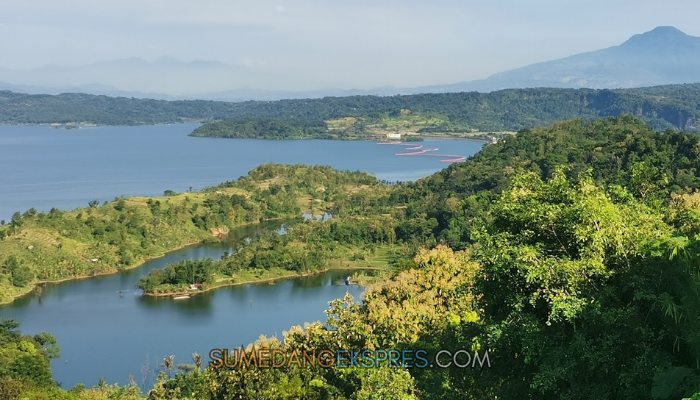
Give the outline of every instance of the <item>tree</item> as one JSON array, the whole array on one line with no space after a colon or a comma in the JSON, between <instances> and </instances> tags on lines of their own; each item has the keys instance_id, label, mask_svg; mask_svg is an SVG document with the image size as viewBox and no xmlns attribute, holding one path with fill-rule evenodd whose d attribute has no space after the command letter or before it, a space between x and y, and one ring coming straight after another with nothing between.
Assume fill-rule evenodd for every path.
<instances>
[{"instance_id":1,"label":"tree","mask_svg":"<svg viewBox=\"0 0 700 400\"><path fill-rule=\"evenodd\" d=\"M559 169L552 180L544 183L535 173L518 176L492 209L490 222L482 224L475 236L479 241L474 256L483 266L484 275L474 287L483 297L478 304L483 310L484 324L461 324L454 335L462 345L477 343L491 352L494 368L469 381L454 373L450 381L464 393L488 395L492 397L618 399L649 398L657 381L671 386L665 393L676 399L698 382L695 369L698 355L692 344L695 340L681 325L697 324L692 317L674 321L667 299L688 299L696 284L691 269L668 259L672 230L658 213L635 199L623 189L612 186L607 193L585 175L569 181ZM680 348L673 344L678 341L688 344Z\"/></svg>"},{"instance_id":2,"label":"tree","mask_svg":"<svg viewBox=\"0 0 700 400\"><path fill-rule=\"evenodd\" d=\"M42 387L49 387L55 385L49 363L40 355L22 355L15 359L7 366L6 371L8 375L17 379L22 379L30 381L37 386Z\"/></svg>"},{"instance_id":3,"label":"tree","mask_svg":"<svg viewBox=\"0 0 700 400\"><path fill-rule=\"evenodd\" d=\"M166 357L163 360L162 366L163 366L168 370L169 378L173 377L171 375L172 369L174 366L174 362L175 356L171 355Z\"/></svg>"},{"instance_id":4,"label":"tree","mask_svg":"<svg viewBox=\"0 0 700 400\"><path fill-rule=\"evenodd\" d=\"M195 365L197 369L197 371L200 371L203 364L203 357L199 354L196 352L192 354L192 358Z\"/></svg>"},{"instance_id":5,"label":"tree","mask_svg":"<svg viewBox=\"0 0 700 400\"><path fill-rule=\"evenodd\" d=\"M22 216L20 212L16 212L12 215L10 224L13 229L18 230L23 225Z\"/></svg>"},{"instance_id":6,"label":"tree","mask_svg":"<svg viewBox=\"0 0 700 400\"><path fill-rule=\"evenodd\" d=\"M33 278L33 274L27 265L22 265L16 256L12 255L6 260L5 265L5 270L11 274L11 280L13 285L17 287L23 287L30 283Z\"/></svg>"},{"instance_id":7,"label":"tree","mask_svg":"<svg viewBox=\"0 0 700 400\"><path fill-rule=\"evenodd\" d=\"M42 332L34 336L34 340L42 347L42 349L49 358L49 359L53 359L60 358L60 347L57 346L57 340L50 333L46 332Z\"/></svg>"},{"instance_id":8,"label":"tree","mask_svg":"<svg viewBox=\"0 0 700 400\"><path fill-rule=\"evenodd\" d=\"M18 322L12 319L0 319L0 348L7 344L12 343L19 342L21 338L21 334L18 330L19 326L20 326Z\"/></svg>"}]
</instances>

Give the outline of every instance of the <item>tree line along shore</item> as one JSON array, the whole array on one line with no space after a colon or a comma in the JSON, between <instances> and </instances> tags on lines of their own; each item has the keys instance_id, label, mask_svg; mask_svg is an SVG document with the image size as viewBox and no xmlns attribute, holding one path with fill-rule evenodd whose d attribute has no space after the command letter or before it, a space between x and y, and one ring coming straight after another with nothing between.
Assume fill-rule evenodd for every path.
<instances>
[{"instance_id":1,"label":"tree line along shore","mask_svg":"<svg viewBox=\"0 0 700 400\"><path fill-rule=\"evenodd\" d=\"M194 279L205 283L251 271L274 271L279 268L303 274L348 261L383 264L385 276L369 285L361 302L349 296L331 302L326 323L291 328L280 338L259 338L248 350L277 350L283 353L374 349L425 350L430 358L443 349L489 352L491 368L401 368L381 362L374 368L351 367L223 368L193 368L174 375L162 373L155 385L144 393L137 385L57 388L47 366L53 348L49 337L22 338L17 325L4 321L0 331L0 389L19 398L99 399L219 399L224 398L445 400L494 398L667 399L700 398L700 321L700 277L697 267L700 244L700 137L676 131L659 132L631 115L616 118L566 121L535 129L523 129L509 139L487 147L463 163L456 163L418 182L389 184L362 173L339 172L325 167L262 165L243 178L196 193L153 199L124 199L71 212L23 213L0 228L2 263L14 256L13 270L3 269L3 291L17 278L30 282L50 274L66 274L98 268L101 255L123 267L163 245L189 237L214 238L212 231L272 217L287 218L309 208L313 213L329 212L334 218L324 221L297 221L285 235L265 231L221 259L172 264L140 281L145 290L171 289ZM63 258L64 270L35 258L45 248Z\"/></svg>"}]
</instances>

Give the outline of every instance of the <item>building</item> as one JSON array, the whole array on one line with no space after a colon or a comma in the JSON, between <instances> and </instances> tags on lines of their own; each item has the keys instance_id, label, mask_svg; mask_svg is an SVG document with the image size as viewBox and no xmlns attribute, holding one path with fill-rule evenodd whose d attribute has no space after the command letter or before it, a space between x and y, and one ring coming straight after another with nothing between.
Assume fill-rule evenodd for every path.
<instances>
[{"instance_id":1,"label":"building","mask_svg":"<svg viewBox=\"0 0 700 400\"><path fill-rule=\"evenodd\" d=\"M397 133L391 133L387 134L387 139L393 139L400 140L401 138L401 134Z\"/></svg>"}]
</instances>

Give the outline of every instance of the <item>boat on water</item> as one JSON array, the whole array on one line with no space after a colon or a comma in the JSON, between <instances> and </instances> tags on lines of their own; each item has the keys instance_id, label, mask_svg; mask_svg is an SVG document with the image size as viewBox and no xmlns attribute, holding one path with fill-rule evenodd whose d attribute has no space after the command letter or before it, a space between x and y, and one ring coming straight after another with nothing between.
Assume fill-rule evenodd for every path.
<instances>
[{"instance_id":1,"label":"boat on water","mask_svg":"<svg viewBox=\"0 0 700 400\"><path fill-rule=\"evenodd\" d=\"M188 299L191 297L188 295L176 295L178 296L173 296L173 299L176 300Z\"/></svg>"}]
</instances>

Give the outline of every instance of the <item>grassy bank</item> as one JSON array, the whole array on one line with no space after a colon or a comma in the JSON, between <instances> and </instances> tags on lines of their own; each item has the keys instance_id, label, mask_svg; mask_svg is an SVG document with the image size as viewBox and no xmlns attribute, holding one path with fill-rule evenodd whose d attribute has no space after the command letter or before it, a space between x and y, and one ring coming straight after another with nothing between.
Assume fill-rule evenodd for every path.
<instances>
[{"instance_id":1,"label":"grassy bank","mask_svg":"<svg viewBox=\"0 0 700 400\"><path fill-rule=\"evenodd\" d=\"M182 247L208 240L217 241L224 237L230 229L257 223L265 220L299 218L305 205L311 204L315 214L332 206L336 196L378 184L376 179L364 173L339 172L326 167L263 165L250 172L248 176L196 193L177 194L169 191L162 197L148 198L144 197L122 198L100 205L96 201L83 208L67 211L53 209L48 212L39 212L33 209L14 214L11 221L0 225L0 304L7 303L34 290L37 284L97 276L137 267L149 260Z\"/></svg>"}]
</instances>

